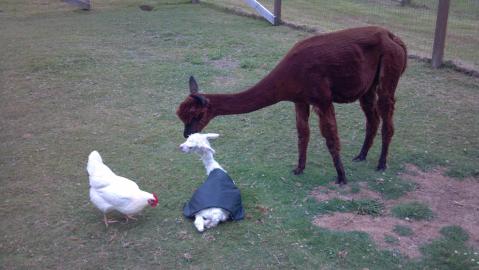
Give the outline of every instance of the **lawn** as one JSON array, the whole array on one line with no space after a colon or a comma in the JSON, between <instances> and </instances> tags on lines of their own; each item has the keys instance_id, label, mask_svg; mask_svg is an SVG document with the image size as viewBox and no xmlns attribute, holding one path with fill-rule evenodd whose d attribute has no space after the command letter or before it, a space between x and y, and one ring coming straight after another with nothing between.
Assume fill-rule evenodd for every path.
<instances>
[{"instance_id":1,"label":"lawn","mask_svg":"<svg viewBox=\"0 0 479 270\"><path fill-rule=\"evenodd\" d=\"M322 0L290 0L282 2L282 17L285 21L299 25L304 25L317 29L322 32L332 31L358 25L380 25L385 26L398 34L407 42L410 53L431 58L438 0L412 0L413 5L403 7L399 6L399 1L387 0L340 0L336 1ZM472 0L455 0L450 2L450 10L446 41L445 60L452 60L458 64L471 68L479 69L479 56L477 49L479 42L479 2ZM203 0L204 2L220 7L231 8L251 13L255 13L244 1L228 0ZM273 0L260 0L269 10L273 10Z\"/></svg>"},{"instance_id":2,"label":"lawn","mask_svg":"<svg viewBox=\"0 0 479 270\"><path fill-rule=\"evenodd\" d=\"M452 257L453 250L473 255L461 228L445 229L444 237L422 247L423 258L411 259L399 253L379 248L366 233L334 231L315 226L312 222L315 216L332 210L309 196L314 187L328 185L335 178L335 171L318 129L316 115L311 118L312 134L307 166L304 175L295 176L291 173L297 157L293 104L284 102L249 114L214 118L205 131L222 134L212 145L217 151L216 158L229 172L241 190L247 218L239 222L223 224L202 234L196 232L191 221L181 217L182 206L205 177L203 166L196 156L180 153L177 146L183 142L183 126L175 114L176 108L188 92L188 77L194 74L201 89L207 93L234 92L250 86L267 74L294 43L310 34L285 27L271 27L264 21L232 15L204 5L192 5L185 1L104 1L89 12L81 11L57 1L9 1L0 1L0 161L0 210L1 216L0 269L311 269L458 269L475 268L474 264L464 264L464 257ZM447 69L433 70L426 63L411 61L398 87L395 119L396 131L390 151L389 168L384 174L375 171L380 144L378 139L371 150L368 162L354 164L351 160L359 150L364 137L364 118L357 103L336 106L344 165L351 186L363 182L386 198L399 198L414 187L410 182L398 176L407 164L415 164L425 171L440 166L446 168L448 175L459 179L479 177L479 80ZM97 149L108 165L117 173L135 180L144 189L159 194L159 207L146 210L137 221L105 227L100 213L88 200L88 179L85 168L88 154ZM137 6L146 2L155 5L155 11L143 12ZM359 207L373 205L375 215L382 207L366 200Z\"/></svg>"}]
</instances>

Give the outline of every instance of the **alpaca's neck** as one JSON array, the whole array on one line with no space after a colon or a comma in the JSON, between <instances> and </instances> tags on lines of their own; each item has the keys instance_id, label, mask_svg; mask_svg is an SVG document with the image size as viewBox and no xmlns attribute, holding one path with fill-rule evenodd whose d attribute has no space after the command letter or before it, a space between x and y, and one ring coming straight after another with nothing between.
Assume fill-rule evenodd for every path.
<instances>
[{"instance_id":1,"label":"alpaca's neck","mask_svg":"<svg viewBox=\"0 0 479 270\"><path fill-rule=\"evenodd\" d=\"M279 89L272 79L270 79L271 75L267 77L254 86L242 92L231 94L204 94L204 96L208 98L215 116L219 115L240 114L252 112L274 104L282 100Z\"/></svg>"},{"instance_id":2,"label":"alpaca's neck","mask_svg":"<svg viewBox=\"0 0 479 270\"><path fill-rule=\"evenodd\" d=\"M204 152L201 156L201 158L206 170L206 174L209 175L211 171L212 171L215 169L220 169L224 171L224 169L220 166L218 162L215 161L213 157L213 153L212 153L208 151L206 152Z\"/></svg>"}]
</instances>

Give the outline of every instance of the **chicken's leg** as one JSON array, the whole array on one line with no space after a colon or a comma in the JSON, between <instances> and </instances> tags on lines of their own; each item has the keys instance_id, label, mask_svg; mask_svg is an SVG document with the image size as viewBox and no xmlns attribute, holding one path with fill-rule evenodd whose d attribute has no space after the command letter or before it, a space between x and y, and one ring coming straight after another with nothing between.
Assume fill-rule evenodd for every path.
<instances>
[{"instance_id":1,"label":"chicken's leg","mask_svg":"<svg viewBox=\"0 0 479 270\"><path fill-rule=\"evenodd\" d=\"M119 222L117 220L109 219L107 217L105 213L104 215L104 221L106 228L108 228L108 224L113 223Z\"/></svg>"},{"instance_id":2,"label":"chicken's leg","mask_svg":"<svg viewBox=\"0 0 479 270\"><path fill-rule=\"evenodd\" d=\"M134 217L129 215L125 215L126 223L131 219L136 221L138 219Z\"/></svg>"}]
</instances>

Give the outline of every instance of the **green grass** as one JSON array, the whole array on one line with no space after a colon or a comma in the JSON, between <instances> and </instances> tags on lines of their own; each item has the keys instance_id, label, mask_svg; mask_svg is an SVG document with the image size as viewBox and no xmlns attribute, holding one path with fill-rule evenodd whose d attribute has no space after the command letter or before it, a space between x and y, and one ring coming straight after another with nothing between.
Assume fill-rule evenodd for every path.
<instances>
[{"instance_id":1,"label":"green grass","mask_svg":"<svg viewBox=\"0 0 479 270\"><path fill-rule=\"evenodd\" d=\"M458 226L450 226L446 227L443 227L440 231L441 234L446 238L453 241L464 242L468 240L469 240L469 235L465 230Z\"/></svg>"},{"instance_id":2,"label":"green grass","mask_svg":"<svg viewBox=\"0 0 479 270\"><path fill-rule=\"evenodd\" d=\"M402 236L410 236L414 234L413 230L410 227L401 225L395 225L394 229L393 230L397 235Z\"/></svg>"},{"instance_id":3,"label":"green grass","mask_svg":"<svg viewBox=\"0 0 479 270\"><path fill-rule=\"evenodd\" d=\"M346 200L348 201L337 199L333 199L328 201L322 202L319 204L318 209L320 213L337 212L351 212L356 213L360 215L365 215L378 216L382 215L384 209L384 205L380 202L376 200L367 199L357 200Z\"/></svg>"},{"instance_id":4,"label":"green grass","mask_svg":"<svg viewBox=\"0 0 479 270\"><path fill-rule=\"evenodd\" d=\"M467 232L456 226L452 226L450 227L445 227L441 229L442 238L438 239L427 245L421 248L421 250L425 257L421 262L413 264L416 269L438 269L451 270L474 269L479 269L479 257L478 253L471 249L465 242L468 238Z\"/></svg>"},{"instance_id":5,"label":"green grass","mask_svg":"<svg viewBox=\"0 0 479 270\"><path fill-rule=\"evenodd\" d=\"M203 234L198 234L190 222L181 216L182 205L204 178L204 169L196 157L180 153L177 148L182 141L182 125L175 115L176 107L187 95L189 75L195 75L202 90L211 93L238 91L255 83L269 71L294 43L308 34L285 27L271 27L262 21L239 17L200 5L190 5L183 1L101 1L92 12L83 12L57 1L47 3L9 0L0 3L0 60L0 172L0 213L0 269L224 269L302 268L307 269L415 269L416 263L432 268L436 261L446 258L435 246L424 246L425 260L414 262L390 252L377 249L366 233L329 231L315 226L311 222L323 205L308 197L312 188L332 182L336 173L317 127L317 116L311 118L312 134L306 171L301 177L291 174L297 158L293 106L286 102L249 114L214 119L205 130L222 134L213 144L218 161L228 170L240 188L248 218L240 222L227 223ZM411 61L398 89L395 119L396 131L390 151L389 168L384 174L375 171L380 145L379 135L366 162L356 163L350 161L360 149L364 134L364 118L357 103L336 106L344 166L351 185L363 180L387 198L398 198L413 186L398 176L405 163L414 163L425 169L440 165L445 166L451 174L463 177L478 176L478 150L479 80L447 69L433 71L425 64ZM146 210L135 223L111 225L106 231L101 220L103 216L90 204L88 196L88 180L85 169L87 156L94 149L99 151L108 165L119 174L133 179L145 190L158 192L160 203L158 208ZM145 13L137 8L139 3L155 4L155 11ZM378 209L376 204L366 203L365 212ZM438 240L444 249L457 242Z\"/></svg>"},{"instance_id":6,"label":"green grass","mask_svg":"<svg viewBox=\"0 0 479 270\"><path fill-rule=\"evenodd\" d=\"M399 243L399 239L396 237L392 235L385 235L384 237L384 241L389 244L392 245L397 245Z\"/></svg>"},{"instance_id":7,"label":"green grass","mask_svg":"<svg viewBox=\"0 0 479 270\"><path fill-rule=\"evenodd\" d=\"M402 203L395 206L391 209L391 211L392 215L398 218L404 219L419 220L429 220L433 218L434 214L427 205L424 204L419 202L411 202L409 203Z\"/></svg>"},{"instance_id":8,"label":"green grass","mask_svg":"<svg viewBox=\"0 0 479 270\"><path fill-rule=\"evenodd\" d=\"M361 1L347 0L330 1L326 0L289 0L282 3L282 18L288 22L313 27L323 31L331 31L361 25L379 25L390 29L406 41L410 52L421 55L431 57L437 9L437 0L415 0L413 6L400 7L398 1L384 0L365 0ZM447 34L447 45L445 51L445 58L458 61L467 65L479 68L479 55L477 49L479 42L479 4L473 0L456 0L451 2ZM256 12L243 1L229 0L204 0L204 2L218 6L236 9L251 13ZM260 2L270 10L273 10L273 0L261 0Z\"/></svg>"}]
</instances>

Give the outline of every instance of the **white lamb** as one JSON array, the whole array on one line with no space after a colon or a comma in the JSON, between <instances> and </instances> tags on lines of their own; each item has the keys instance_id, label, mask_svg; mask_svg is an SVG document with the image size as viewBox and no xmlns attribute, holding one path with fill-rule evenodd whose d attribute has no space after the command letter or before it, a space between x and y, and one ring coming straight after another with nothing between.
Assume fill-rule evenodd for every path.
<instances>
[{"instance_id":1,"label":"white lamb","mask_svg":"<svg viewBox=\"0 0 479 270\"><path fill-rule=\"evenodd\" d=\"M214 227L230 218L234 220L242 219L244 215L239 190L223 168L214 160L213 155L215 151L210 145L208 139L215 139L220 135L212 133L205 134L196 133L189 136L187 140L179 146L181 151L187 153L197 153L201 158L205 167L208 178L197 190L190 201L185 205L184 212L185 216L190 217L195 217L194 224L199 232L203 232L205 228L210 228Z\"/></svg>"}]
</instances>

